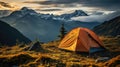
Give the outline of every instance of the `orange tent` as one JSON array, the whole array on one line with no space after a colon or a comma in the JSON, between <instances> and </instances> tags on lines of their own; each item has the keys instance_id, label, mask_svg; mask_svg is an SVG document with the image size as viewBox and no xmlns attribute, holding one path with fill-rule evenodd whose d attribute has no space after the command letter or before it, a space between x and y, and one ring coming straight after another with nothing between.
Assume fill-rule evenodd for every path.
<instances>
[{"instance_id":1,"label":"orange tent","mask_svg":"<svg viewBox=\"0 0 120 67\"><path fill-rule=\"evenodd\" d=\"M84 52L91 52L92 53L93 52L100 51L104 49L103 44L102 42L96 34L92 31L86 28L82 28L78 27L79 28L76 28L70 31L63 39L58 47L62 49L73 51Z\"/></svg>"}]
</instances>

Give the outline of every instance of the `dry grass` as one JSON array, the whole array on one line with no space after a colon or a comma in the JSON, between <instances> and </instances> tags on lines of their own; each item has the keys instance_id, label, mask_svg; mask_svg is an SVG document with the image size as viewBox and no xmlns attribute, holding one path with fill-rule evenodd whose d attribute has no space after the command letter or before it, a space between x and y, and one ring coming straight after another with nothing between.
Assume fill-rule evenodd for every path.
<instances>
[{"instance_id":1,"label":"dry grass","mask_svg":"<svg viewBox=\"0 0 120 67\"><path fill-rule=\"evenodd\" d=\"M113 58L107 62L106 61L105 66L112 67L120 67L120 55L118 55L118 56Z\"/></svg>"},{"instance_id":2,"label":"dry grass","mask_svg":"<svg viewBox=\"0 0 120 67\"><path fill-rule=\"evenodd\" d=\"M110 51L112 56L120 55L120 38L112 37L102 37L104 36L100 37L100 38L103 42L106 48Z\"/></svg>"},{"instance_id":3,"label":"dry grass","mask_svg":"<svg viewBox=\"0 0 120 67\"><path fill-rule=\"evenodd\" d=\"M13 66L17 66L22 64L26 64L26 63L30 62L36 58L34 57L33 57L27 53L19 53L19 54L5 55L0 56L0 67L6 67Z\"/></svg>"},{"instance_id":4,"label":"dry grass","mask_svg":"<svg viewBox=\"0 0 120 67\"><path fill-rule=\"evenodd\" d=\"M61 50L58 48L57 48L60 42L59 41L55 41L43 44L42 45L43 50L44 48L44 52L27 51L27 50L29 46L29 45L20 46L16 45L12 47L9 47L5 46L1 48L0 49L0 67L9 67L7 66L12 67L12 66L29 67L98 67L111 66L111 63L113 67L114 66L120 62L120 56L118 56L116 55L120 55L120 39L105 37L100 37L103 41L105 45L105 46L112 54L113 55L118 57L111 59L110 61L104 62L100 62L96 63L95 61L96 59L89 57L86 56L88 55L77 54L73 52L69 52L67 51Z\"/></svg>"}]
</instances>

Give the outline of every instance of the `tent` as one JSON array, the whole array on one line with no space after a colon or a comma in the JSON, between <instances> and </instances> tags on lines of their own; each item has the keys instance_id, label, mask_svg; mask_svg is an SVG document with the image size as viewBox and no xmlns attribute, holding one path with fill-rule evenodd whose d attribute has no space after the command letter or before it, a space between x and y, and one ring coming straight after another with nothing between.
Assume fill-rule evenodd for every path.
<instances>
[{"instance_id":1,"label":"tent","mask_svg":"<svg viewBox=\"0 0 120 67\"><path fill-rule=\"evenodd\" d=\"M75 28L72 30L67 34L65 36L62 40L59 46L58 47L58 48L67 50L71 51L82 52L88 52L93 53L99 51L101 51L105 49L102 42L96 34L92 31L86 28L82 28L78 27L79 28Z\"/></svg>"}]
</instances>

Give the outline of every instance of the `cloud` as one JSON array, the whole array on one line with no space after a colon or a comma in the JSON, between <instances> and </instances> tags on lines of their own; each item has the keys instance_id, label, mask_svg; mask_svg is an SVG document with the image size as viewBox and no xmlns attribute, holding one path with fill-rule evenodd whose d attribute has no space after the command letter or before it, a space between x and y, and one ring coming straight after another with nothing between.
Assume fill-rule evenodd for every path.
<instances>
[{"instance_id":1,"label":"cloud","mask_svg":"<svg viewBox=\"0 0 120 67\"><path fill-rule=\"evenodd\" d=\"M78 9L86 11L92 15L103 15L104 13L104 11L120 11L120 7L119 9L120 4L120 0L44 0L40 1L36 0L38 1L32 0L30 1L24 1L24 3L37 4L41 6L47 6L49 7L45 7L42 9L46 8L50 8L54 7L59 9L60 7L63 11L66 10L80 10ZM46 9L45 11L47 11Z\"/></svg>"},{"instance_id":2,"label":"cloud","mask_svg":"<svg viewBox=\"0 0 120 67\"><path fill-rule=\"evenodd\" d=\"M61 11L63 9L36 9L34 10L41 11Z\"/></svg>"},{"instance_id":3,"label":"cloud","mask_svg":"<svg viewBox=\"0 0 120 67\"><path fill-rule=\"evenodd\" d=\"M93 13L92 11L90 15L103 15L104 13L105 12L97 11L93 11Z\"/></svg>"},{"instance_id":4,"label":"cloud","mask_svg":"<svg viewBox=\"0 0 120 67\"><path fill-rule=\"evenodd\" d=\"M90 1L86 1L80 4L84 5L83 6L95 7L107 10L119 10L120 2L120 0L88 0Z\"/></svg>"},{"instance_id":5,"label":"cloud","mask_svg":"<svg viewBox=\"0 0 120 67\"><path fill-rule=\"evenodd\" d=\"M0 5L4 7L11 8L12 8L14 7L9 4L4 2L2 2L0 0Z\"/></svg>"},{"instance_id":6,"label":"cloud","mask_svg":"<svg viewBox=\"0 0 120 67\"><path fill-rule=\"evenodd\" d=\"M89 15L91 16L87 16L75 17L71 19L74 20L81 21L84 22L103 22L104 21L104 17L103 19L104 15Z\"/></svg>"},{"instance_id":7,"label":"cloud","mask_svg":"<svg viewBox=\"0 0 120 67\"><path fill-rule=\"evenodd\" d=\"M118 11L108 14L100 15L96 15L84 16L77 17L71 18L74 20L86 22L102 22L110 20L118 16L120 16L120 11Z\"/></svg>"},{"instance_id":8,"label":"cloud","mask_svg":"<svg viewBox=\"0 0 120 67\"><path fill-rule=\"evenodd\" d=\"M102 15L109 14L116 13L116 11L93 11L89 12L88 10L88 14L91 15ZM118 10L117 13L119 12Z\"/></svg>"},{"instance_id":9,"label":"cloud","mask_svg":"<svg viewBox=\"0 0 120 67\"><path fill-rule=\"evenodd\" d=\"M120 4L120 0L46 0L44 1L26 1L23 3L34 3L44 5L49 5L56 4L58 7L60 5L61 7L61 4L65 6L66 6L73 7L71 6L75 7L76 6L71 4L82 5L84 7L94 7L103 9L108 10L120 10L119 8Z\"/></svg>"},{"instance_id":10,"label":"cloud","mask_svg":"<svg viewBox=\"0 0 120 67\"><path fill-rule=\"evenodd\" d=\"M69 4L75 2L73 0L67 1L69 0L48 0L44 1L26 1L22 3L33 3L45 5L58 4Z\"/></svg>"}]
</instances>

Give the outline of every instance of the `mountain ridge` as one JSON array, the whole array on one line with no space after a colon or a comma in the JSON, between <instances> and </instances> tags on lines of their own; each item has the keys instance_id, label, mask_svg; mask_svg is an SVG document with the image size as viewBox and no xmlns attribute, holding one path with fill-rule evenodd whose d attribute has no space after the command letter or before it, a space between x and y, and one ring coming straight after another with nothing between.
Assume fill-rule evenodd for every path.
<instances>
[{"instance_id":1,"label":"mountain ridge","mask_svg":"<svg viewBox=\"0 0 120 67\"><path fill-rule=\"evenodd\" d=\"M0 18L3 17L10 15L11 12L12 14L12 11L10 10L0 10Z\"/></svg>"},{"instance_id":2,"label":"mountain ridge","mask_svg":"<svg viewBox=\"0 0 120 67\"><path fill-rule=\"evenodd\" d=\"M120 35L120 16L116 17L112 19L101 24L93 28L93 32L94 30L98 35L105 36L115 36Z\"/></svg>"},{"instance_id":3,"label":"mountain ridge","mask_svg":"<svg viewBox=\"0 0 120 67\"><path fill-rule=\"evenodd\" d=\"M22 43L30 43L31 41L26 37L22 34L16 29L12 27L8 24L0 20L0 43L5 45L10 46L15 45L17 41L18 41Z\"/></svg>"},{"instance_id":4,"label":"mountain ridge","mask_svg":"<svg viewBox=\"0 0 120 67\"><path fill-rule=\"evenodd\" d=\"M60 15L60 17L65 19L69 19L73 17L83 16L87 16L89 15L84 12L85 11L80 10L76 10L73 12L68 14L64 14Z\"/></svg>"}]
</instances>

